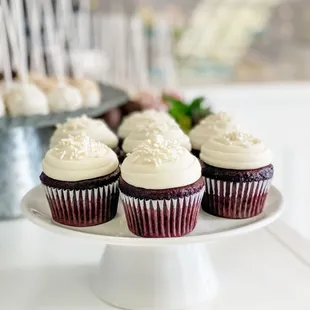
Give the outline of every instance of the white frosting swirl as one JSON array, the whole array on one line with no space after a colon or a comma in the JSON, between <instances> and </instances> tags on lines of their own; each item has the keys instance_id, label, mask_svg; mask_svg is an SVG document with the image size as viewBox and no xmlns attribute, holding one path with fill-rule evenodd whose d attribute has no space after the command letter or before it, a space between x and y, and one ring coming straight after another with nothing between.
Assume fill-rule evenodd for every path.
<instances>
[{"instance_id":1,"label":"white frosting swirl","mask_svg":"<svg viewBox=\"0 0 310 310\"><path fill-rule=\"evenodd\" d=\"M90 118L85 115L75 118L69 118L66 123L62 124L58 124L56 129L50 141L50 147L54 147L61 139L69 137L67 135L75 136L84 133L92 139L101 142L105 144L111 148L115 148L118 144L118 138L108 127L103 121Z\"/></svg>"},{"instance_id":2,"label":"white frosting swirl","mask_svg":"<svg viewBox=\"0 0 310 310\"><path fill-rule=\"evenodd\" d=\"M46 154L42 164L44 173L51 178L62 181L77 181L101 177L109 174L116 170L118 166L118 160L116 154L109 148L105 145L99 142L93 140L84 134L82 134L74 137L72 135L65 139L60 140L56 146L48 151Z\"/></svg>"},{"instance_id":3,"label":"white frosting swirl","mask_svg":"<svg viewBox=\"0 0 310 310\"><path fill-rule=\"evenodd\" d=\"M224 112L219 113L210 115L205 118L196 126L190 131L189 135L192 146L194 150L200 150L202 145L210 138L236 129L236 126L232 117L228 114Z\"/></svg>"},{"instance_id":4,"label":"white frosting swirl","mask_svg":"<svg viewBox=\"0 0 310 310\"><path fill-rule=\"evenodd\" d=\"M143 142L129 155L125 159L121 167L122 178L129 184L138 187L149 189L166 189L184 186L194 183L201 177L201 166L197 158L194 157L188 150L183 147L176 141L165 140L161 135L155 135Z\"/></svg>"},{"instance_id":5,"label":"white frosting swirl","mask_svg":"<svg viewBox=\"0 0 310 310\"><path fill-rule=\"evenodd\" d=\"M125 117L118 130L118 136L123 139L127 137L130 133L138 128L147 124L151 121L164 121L172 123L176 123L175 122L170 115L166 113L166 112L149 109L150 110L145 110L141 112L135 112L130 114L129 116Z\"/></svg>"},{"instance_id":6,"label":"white frosting swirl","mask_svg":"<svg viewBox=\"0 0 310 310\"><path fill-rule=\"evenodd\" d=\"M237 131L231 132L223 135L208 139L206 143L202 145L200 156L201 160L207 164L217 167L226 169L245 170L262 168L272 163L272 152L264 145L262 141L252 136L252 135Z\"/></svg>"},{"instance_id":7,"label":"white frosting swirl","mask_svg":"<svg viewBox=\"0 0 310 310\"><path fill-rule=\"evenodd\" d=\"M125 139L122 147L125 153L130 153L142 142L147 139L152 135L156 134L158 135L162 135L165 139L170 140L175 140L179 142L181 146L185 147L187 150L191 150L191 146L189 138L180 128L176 123L172 122L166 122L156 120L158 121L150 121L142 127L140 127L129 134Z\"/></svg>"}]
</instances>

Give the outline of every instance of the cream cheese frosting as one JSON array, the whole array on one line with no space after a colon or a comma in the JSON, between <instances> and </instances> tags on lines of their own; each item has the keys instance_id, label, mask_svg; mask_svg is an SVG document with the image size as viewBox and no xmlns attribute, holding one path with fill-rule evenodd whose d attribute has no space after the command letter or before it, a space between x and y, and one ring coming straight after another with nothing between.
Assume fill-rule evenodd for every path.
<instances>
[{"instance_id":1,"label":"cream cheese frosting","mask_svg":"<svg viewBox=\"0 0 310 310\"><path fill-rule=\"evenodd\" d=\"M126 137L123 143L122 147L125 153L130 153L143 141L147 139L152 135L156 134L158 135L162 135L165 139L170 140L175 140L179 142L181 146L185 147L187 150L191 150L191 146L189 138L180 128L176 123L172 122L158 121L153 120L133 131Z\"/></svg>"},{"instance_id":2,"label":"cream cheese frosting","mask_svg":"<svg viewBox=\"0 0 310 310\"><path fill-rule=\"evenodd\" d=\"M184 186L194 183L201 177L201 166L197 158L192 155L188 150L183 147L176 141L167 140L163 136L157 135L153 135L143 142L130 154L126 157L121 167L122 178L129 184L137 187L149 189L166 189Z\"/></svg>"},{"instance_id":3,"label":"cream cheese frosting","mask_svg":"<svg viewBox=\"0 0 310 310\"><path fill-rule=\"evenodd\" d=\"M105 176L111 173L117 169L119 163L118 162L117 155L107 146L90 138L85 133L77 136L68 136L68 138L62 139L58 142L56 146L50 149L45 156L42 164L43 172L50 178L62 181L77 181L90 179Z\"/></svg>"},{"instance_id":4,"label":"cream cheese frosting","mask_svg":"<svg viewBox=\"0 0 310 310\"><path fill-rule=\"evenodd\" d=\"M192 146L194 150L200 150L203 144L211 137L219 135L236 129L236 124L235 124L232 116L225 112L218 112L220 113L210 115L205 118L196 126L190 131L189 135Z\"/></svg>"},{"instance_id":5,"label":"cream cheese frosting","mask_svg":"<svg viewBox=\"0 0 310 310\"><path fill-rule=\"evenodd\" d=\"M138 128L147 124L151 121L164 121L172 123L176 123L175 122L170 115L165 112L149 109L141 112L135 112L130 114L129 116L125 117L118 130L118 136L123 139L127 137L132 131L137 129Z\"/></svg>"},{"instance_id":6,"label":"cream cheese frosting","mask_svg":"<svg viewBox=\"0 0 310 310\"><path fill-rule=\"evenodd\" d=\"M96 141L102 142L111 148L115 148L118 144L118 138L108 127L102 120L97 120L90 118L85 115L80 116L82 117L73 118L69 118L66 123L62 124L58 124L56 129L50 141L50 147L54 147L58 142L60 140L67 137L69 135L75 136L84 133L91 138Z\"/></svg>"},{"instance_id":7,"label":"cream cheese frosting","mask_svg":"<svg viewBox=\"0 0 310 310\"><path fill-rule=\"evenodd\" d=\"M239 131L235 131L208 139L203 145L201 149L200 157L202 161L209 165L226 169L245 170L262 168L272 163L272 154L262 141L249 134Z\"/></svg>"}]
</instances>

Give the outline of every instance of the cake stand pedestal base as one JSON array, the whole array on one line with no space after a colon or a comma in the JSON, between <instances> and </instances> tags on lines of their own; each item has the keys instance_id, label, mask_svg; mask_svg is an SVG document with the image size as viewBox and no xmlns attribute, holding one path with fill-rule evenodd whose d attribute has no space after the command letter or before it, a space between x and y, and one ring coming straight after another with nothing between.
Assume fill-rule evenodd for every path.
<instances>
[{"instance_id":1,"label":"cake stand pedestal base","mask_svg":"<svg viewBox=\"0 0 310 310\"><path fill-rule=\"evenodd\" d=\"M163 309L186 309L203 303L214 298L218 290L218 283L206 246L202 244L190 244L188 245L181 245L156 247L114 246L109 244L106 248L100 263L100 267L93 280L93 289L96 295L105 302L116 307L124 309L144 310Z\"/></svg>"},{"instance_id":2,"label":"cake stand pedestal base","mask_svg":"<svg viewBox=\"0 0 310 310\"><path fill-rule=\"evenodd\" d=\"M214 269L207 251L207 245L211 242L220 241L226 238L247 233L269 225L277 219L282 213L282 195L276 188L271 187L264 210L259 216L244 220L232 220L219 218L200 212L197 225L192 233L181 238L139 238L130 232L125 222L123 209L120 203L117 216L111 221L103 225L87 227L68 227L55 223L52 218L51 212L42 187L38 186L30 191L22 200L22 208L25 215L37 225L54 232L100 242L107 245L100 264L92 283L93 289L97 296L110 305L129 310L170 310L191 309L202 304L202 309L207 309L208 302L216 296L218 291L218 282L215 275Z\"/></svg>"}]
</instances>

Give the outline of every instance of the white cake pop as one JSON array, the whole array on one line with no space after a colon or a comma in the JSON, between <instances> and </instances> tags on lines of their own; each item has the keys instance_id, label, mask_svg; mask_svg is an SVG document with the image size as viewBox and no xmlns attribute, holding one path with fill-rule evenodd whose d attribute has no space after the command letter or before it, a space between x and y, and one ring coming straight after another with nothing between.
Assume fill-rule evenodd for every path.
<instances>
[{"instance_id":1,"label":"white cake pop","mask_svg":"<svg viewBox=\"0 0 310 310\"><path fill-rule=\"evenodd\" d=\"M4 101L2 97L0 97L0 116L1 118L4 114L5 116L5 108Z\"/></svg>"},{"instance_id":2,"label":"white cake pop","mask_svg":"<svg viewBox=\"0 0 310 310\"><path fill-rule=\"evenodd\" d=\"M38 87L44 92L47 94L58 86L58 82L55 77L52 77L44 75L39 73L33 72L29 72L28 77L29 82L36 85Z\"/></svg>"},{"instance_id":3,"label":"white cake pop","mask_svg":"<svg viewBox=\"0 0 310 310\"><path fill-rule=\"evenodd\" d=\"M12 89L6 96L6 103L8 111L11 116L20 116L25 115L23 116L38 115L45 115L49 113L48 102L45 94L36 86L32 84L21 84L21 85Z\"/></svg>"},{"instance_id":4,"label":"white cake pop","mask_svg":"<svg viewBox=\"0 0 310 310\"><path fill-rule=\"evenodd\" d=\"M100 105L101 99L101 95L100 90L97 83L94 81L89 79L83 78L75 78L77 79L72 79L70 82L71 85L77 88L78 88L81 93L83 100L83 107L96 107Z\"/></svg>"},{"instance_id":5,"label":"white cake pop","mask_svg":"<svg viewBox=\"0 0 310 310\"><path fill-rule=\"evenodd\" d=\"M59 85L59 86L50 92L49 91L48 97L48 101L50 108L51 112L73 111L82 108L83 104L83 100L80 92L77 88L67 85Z\"/></svg>"},{"instance_id":6,"label":"white cake pop","mask_svg":"<svg viewBox=\"0 0 310 310\"><path fill-rule=\"evenodd\" d=\"M8 84L4 82L0 83L0 97L1 95L5 104L6 100L6 99L9 93L14 89L19 88L21 87L21 83L17 81L14 81L9 84Z\"/></svg>"}]
</instances>

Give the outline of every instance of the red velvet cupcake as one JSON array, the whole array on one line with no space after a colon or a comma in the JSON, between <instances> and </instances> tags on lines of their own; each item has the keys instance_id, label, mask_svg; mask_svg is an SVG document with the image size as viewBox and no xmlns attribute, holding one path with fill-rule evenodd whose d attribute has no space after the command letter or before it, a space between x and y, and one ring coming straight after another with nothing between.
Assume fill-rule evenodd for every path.
<instances>
[{"instance_id":1,"label":"red velvet cupcake","mask_svg":"<svg viewBox=\"0 0 310 310\"><path fill-rule=\"evenodd\" d=\"M214 137L208 140L202 147L200 155L202 162L202 174L205 178L206 186L206 190L202 204L202 209L206 212L216 216L234 219L240 219L249 218L260 214L263 210L271 183L274 171L273 167L271 163L272 157L271 151L259 140L248 134L236 131L222 135Z\"/></svg>"},{"instance_id":2,"label":"red velvet cupcake","mask_svg":"<svg viewBox=\"0 0 310 310\"><path fill-rule=\"evenodd\" d=\"M43 161L43 171L40 178L45 190L46 195L54 221L64 225L80 227L91 226L101 224L109 221L114 218L117 212L117 208L119 195L118 184L120 173L119 165L116 154L109 148L100 142L96 142L84 134L73 137L74 136L70 136L66 139L61 139L56 145L47 152Z\"/></svg>"},{"instance_id":3,"label":"red velvet cupcake","mask_svg":"<svg viewBox=\"0 0 310 310\"><path fill-rule=\"evenodd\" d=\"M188 234L195 228L201 203L205 188L204 180L201 176L201 166L197 158L196 158L176 141L165 140L162 136L155 135L149 137L149 139L141 143L124 161L121 167L121 172L122 176L119 185L121 198L123 203L127 222L130 231L139 236L144 237L155 237L159 238L166 237L179 237Z\"/></svg>"}]
</instances>

